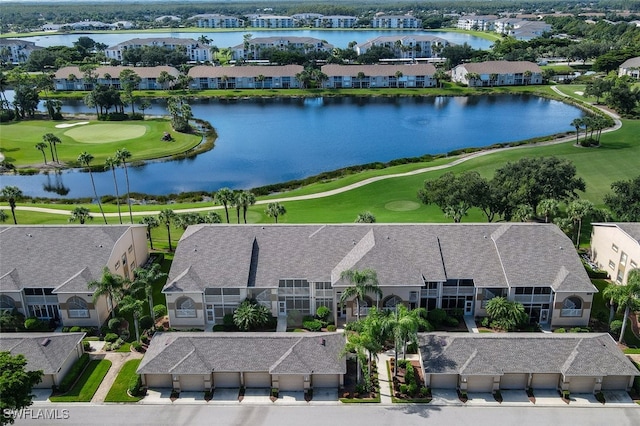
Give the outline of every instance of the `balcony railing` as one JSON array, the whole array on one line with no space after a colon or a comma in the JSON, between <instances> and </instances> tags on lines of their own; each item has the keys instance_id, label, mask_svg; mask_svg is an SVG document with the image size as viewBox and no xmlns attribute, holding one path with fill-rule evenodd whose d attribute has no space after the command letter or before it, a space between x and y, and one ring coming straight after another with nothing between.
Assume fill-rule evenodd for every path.
<instances>
[{"instance_id":1,"label":"balcony railing","mask_svg":"<svg viewBox=\"0 0 640 426\"><path fill-rule=\"evenodd\" d=\"M521 303L551 303L553 296L549 294L539 295L534 295L526 294L524 295L515 295L514 300Z\"/></svg>"},{"instance_id":2,"label":"balcony railing","mask_svg":"<svg viewBox=\"0 0 640 426\"><path fill-rule=\"evenodd\" d=\"M69 309L68 312L69 318L89 318L89 311L86 309Z\"/></svg>"},{"instance_id":3,"label":"balcony railing","mask_svg":"<svg viewBox=\"0 0 640 426\"><path fill-rule=\"evenodd\" d=\"M436 289L428 289L424 290L421 290L421 297L424 298L434 298L438 296L438 290Z\"/></svg>"},{"instance_id":4,"label":"balcony railing","mask_svg":"<svg viewBox=\"0 0 640 426\"><path fill-rule=\"evenodd\" d=\"M196 317L196 310L194 309L177 309L175 310L176 314L176 318L191 318Z\"/></svg>"},{"instance_id":5,"label":"balcony railing","mask_svg":"<svg viewBox=\"0 0 640 426\"><path fill-rule=\"evenodd\" d=\"M443 287L443 293L442 291L443 296L468 295L472 295L476 292L474 287Z\"/></svg>"},{"instance_id":6,"label":"balcony railing","mask_svg":"<svg viewBox=\"0 0 640 426\"><path fill-rule=\"evenodd\" d=\"M581 317L582 315L582 309L562 309L561 312L561 316L566 317Z\"/></svg>"}]
</instances>

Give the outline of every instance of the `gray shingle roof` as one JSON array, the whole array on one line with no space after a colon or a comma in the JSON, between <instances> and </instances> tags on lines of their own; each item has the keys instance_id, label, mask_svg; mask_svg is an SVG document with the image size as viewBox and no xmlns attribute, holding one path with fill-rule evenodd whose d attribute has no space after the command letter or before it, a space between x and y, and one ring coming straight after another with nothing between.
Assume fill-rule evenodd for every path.
<instances>
[{"instance_id":1,"label":"gray shingle roof","mask_svg":"<svg viewBox=\"0 0 640 426\"><path fill-rule=\"evenodd\" d=\"M94 278L99 277L111 254L114 244L131 227L127 225L103 226L86 225L50 226L24 226L18 225L0 229L0 290L31 288L56 288L63 285L60 291L87 290L86 283ZM88 280L82 286L82 280ZM136 227L145 225L130 225Z\"/></svg>"},{"instance_id":2,"label":"gray shingle roof","mask_svg":"<svg viewBox=\"0 0 640 426\"><path fill-rule=\"evenodd\" d=\"M183 332L179 333L156 333L138 369L139 374L207 374L212 372L269 372L273 374L343 374L347 371L344 357L339 357L345 342L343 333L297 333L293 334L277 333L204 333Z\"/></svg>"},{"instance_id":3,"label":"gray shingle roof","mask_svg":"<svg viewBox=\"0 0 640 426\"><path fill-rule=\"evenodd\" d=\"M28 361L26 367L30 371L35 371L42 370L44 374L57 374L71 353L82 339L86 333L2 333L0 336L0 351L5 352L10 352L12 355L23 354Z\"/></svg>"},{"instance_id":4,"label":"gray shingle roof","mask_svg":"<svg viewBox=\"0 0 640 426\"><path fill-rule=\"evenodd\" d=\"M631 68L634 67L640 67L640 56L637 57L631 58L630 58L620 65L620 68L625 69Z\"/></svg>"},{"instance_id":5,"label":"gray shingle roof","mask_svg":"<svg viewBox=\"0 0 640 426\"><path fill-rule=\"evenodd\" d=\"M512 373L561 373L567 376L595 376L640 375L640 373L618 348L611 336L605 333L579 333L557 334L529 333L469 334L447 334L429 333L418 336L425 373L476 375L498 375Z\"/></svg>"},{"instance_id":6,"label":"gray shingle roof","mask_svg":"<svg viewBox=\"0 0 640 426\"><path fill-rule=\"evenodd\" d=\"M329 64L322 66L322 70L328 77L337 76L356 76L361 72L370 77L377 76L394 76L398 70L405 76L432 76L436 72L435 67L431 64L396 64L374 65L347 65Z\"/></svg>"},{"instance_id":7,"label":"gray shingle roof","mask_svg":"<svg viewBox=\"0 0 640 426\"><path fill-rule=\"evenodd\" d=\"M178 77L180 73L176 68L169 66L141 67L117 66L103 66L95 69L94 74L98 75L98 78L104 78L105 74L109 74L113 79L117 79L122 71L126 69L132 70L134 72L141 78L156 78L164 71L173 76ZM54 76L57 79L67 79L72 74L79 79L83 78L84 73L76 66L69 66L58 69Z\"/></svg>"},{"instance_id":8,"label":"gray shingle roof","mask_svg":"<svg viewBox=\"0 0 640 426\"><path fill-rule=\"evenodd\" d=\"M465 68L467 72L471 73L486 74L510 74L523 73L530 70L533 73L541 73L542 71L538 65L532 62L526 61L488 61L484 62L463 64L458 66Z\"/></svg>"},{"instance_id":9,"label":"gray shingle roof","mask_svg":"<svg viewBox=\"0 0 640 426\"><path fill-rule=\"evenodd\" d=\"M198 225L190 227L180 240L164 292L202 292L208 287L248 287L276 288L280 279L299 278L314 282L330 281L338 287L348 284L338 279L341 272L351 268L376 270L381 286L422 286L424 281L444 281L448 279L473 279L477 287L536 286L552 286L555 291L595 291L570 241L555 225L549 224L372 224L310 225ZM253 256L256 275L249 275Z\"/></svg>"},{"instance_id":10,"label":"gray shingle roof","mask_svg":"<svg viewBox=\"0 0 640 426\"><path fill-rule=\"evenodd\" d=\"M260 75L267 77L294 76L304 70L304 66L298 65L272 66L234 66L228 67L198 65L193 67L189 70L188 75L193 78L220 78L224 76L231 77L256 77Z\"/></svg>"}]
</instances>

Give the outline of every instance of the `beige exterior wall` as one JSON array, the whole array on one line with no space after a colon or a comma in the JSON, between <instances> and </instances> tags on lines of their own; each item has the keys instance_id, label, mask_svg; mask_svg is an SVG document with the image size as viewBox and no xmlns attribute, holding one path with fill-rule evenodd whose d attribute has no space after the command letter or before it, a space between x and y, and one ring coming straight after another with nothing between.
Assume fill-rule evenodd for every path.
<instances>
[{"instance_id":1,"label":"beige exterior wall","mask_svg":"<svg viewBox=\"0 0 640 426\"><path fill-rule=\"evenodd\" d=\"M383 309L384 307L383 303L389 296L396 296L400 297L405 305L409 307L410 299L410 293L413 291L417 293L416 298L413 302L419 307L420 287L416 286L379 286L383 293L383 296L377 300L377 296L373 294L366 295L373 300L375 305L376 301L378 309ZM356 304L355 299L352 299L346 303L346 316L347 320L352 320L356 318ZM341 288L335 289L334 287L334 292L341 292L345 289ZM339 299L335 295L336 304Z\"/></svg>"},{"instance_id":2,"label":"beige exterior wall","mask_svg":"<svg viewBox=\"0 0 640 426\"><path fill-rule=\"evenodd\" d=\"M106 295L99 297L95 304L93 301L93 295L86 293L78 293L74 294L68 293L61 293L57 295L62 323L66 326L77 326L100 327L108 318L110 314L108 307ZM89 317L85 318L71 318L69 315L69 309L68 300L74 296L83 299L87 304Z\"/></svg>"},{"instance_id":3,"label":"beige exterior wall","mask_svg":"<svg viewBox=\"0 0 640 426\"><path fill-rule=\"evenodd\" d=\"M591 259L599 268L609 273L611 280L620 284L626 284L629 271L634 268L640 268L640 243L614 225L596 225L593 226L591 237ZM624 258L626 254L626 261L623 262Z\"/></svg>"},{"instance_id":4,"label":"beige exterior wall","mask_svg":"<svg viewBox=\"0 0 640 426\"><path fill-rule=\"evenodd\" d=\"M175 294L167 293L166 298L167 308L171 327L180 328L191 328L195 327L200 328L205 328L205 314L203 300L203 295L200 293L187 293ZM195 311L195 316L191 317L181 317L177 316L177 307L176 303L183 297L187 297L193 299Z\"/></svg>"},{"instance_id":5,"label":"beige exterior wall","mask_svg":"<svg viewBox=\"0 0 640 426\"><path fill-rule=\"evenodd\" d=\"M588 326L590 317L593 297L593 293L556 293L555 295L551 318L551 327L565 327ZM563 305L565 300L570 297L574 297L582 300L582 315L578 316L569 316L563 315Z\"/></svg>"},{"instance_id":6,"label":"beige exterior wall","mask_svg":"<svg viewBox=\"0 0 640 426\"><path fill-rule=\"evenodd\" d=\"M134 269L143 265L147 260L149 255L147 246L145 226L133 226L115 242L110 258L106 266L107 266L111 272L126 278L132 279ZM122 263L126 257L126 264Z\"/></svg>"}]
</instances>

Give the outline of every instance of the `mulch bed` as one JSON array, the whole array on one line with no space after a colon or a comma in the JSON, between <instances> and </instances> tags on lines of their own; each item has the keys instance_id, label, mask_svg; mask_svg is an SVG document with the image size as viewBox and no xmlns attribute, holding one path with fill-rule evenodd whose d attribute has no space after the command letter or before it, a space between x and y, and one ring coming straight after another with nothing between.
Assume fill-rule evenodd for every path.
<instances>
[{"instance_id":1,"label":"mulch bed","mask_svg":"<svg viewBox=\"0 0 640 426\"><path fill-rule=\"evenodd\" d=\"M376 378L375 381L372 377L373 385L373 391L366 393L362 393L356 392L357 376L357 364L355 360L347 360L347 373L344 380L344 385L340 395L341 398L373 399L377 397L377 390L380 388ZM376 366L374 361L372 364L372 376L376 377L375 370Z\"/></svg>"},{"instance_id":2,"label":"mulch bed","mask_svg":"<svg viewBox=\"0 0 640 426\"><path fill-rule=\"evenodd\" d=\"M421 392L425 387L425 381L422 372L421 366L419 361L412 360L410 363L413 368L414 379L418 389L417 393L413 395L409 395L401 392L402 385L408 384L406 368L401 367L401 364L398 365L397 374L393 379L393 388L394 396L399 399L415 400L416 399L431 399L432 396L429 389L426 394ZM390 372L393 377L394 370L394 359L390 359L389 364Z\"/></svg>"}]
</instances>

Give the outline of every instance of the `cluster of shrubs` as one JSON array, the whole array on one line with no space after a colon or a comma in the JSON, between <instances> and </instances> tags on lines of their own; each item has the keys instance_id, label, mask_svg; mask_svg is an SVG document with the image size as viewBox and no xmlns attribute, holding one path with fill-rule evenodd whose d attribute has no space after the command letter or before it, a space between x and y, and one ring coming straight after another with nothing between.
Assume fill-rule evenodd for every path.
<instances>
[{"instance_id":1,"label":"cluster of shrubs","mask_svg":"<svg viewBox=\"0 0 640 426\"><path fill-rule=\"evenodd\" d=\"M135 374L131 379L128 388L128 393L132 396L139 396L141 393L142 384L141 377L139 374Z\"/></svg>"},{"instance_id":2,"label":"cluster of shrubs","mask_svg":"<svg viewBox=\"0 0 640 426\"><path fill-rule=\"evenodd\" d=\"M14 309L13 312L5 311L0 315L0 332L15 332L24 331L24 325L25 319L23 314Z\"/></svg>"},{"instance_id":3,"label":"cluster of shrubs","mask_svg":"<svg viewBox=\"0 0 640 426\"><path fill-rule=\"evenodd\" d=\"M84 370L87 365L90 361L89 355L85 353L75 363L70 369L58 387L58 392L64 393L68 391L73 385Z\"/></svg>"},{"instance_id":4,"label":"cluster of shrubs","mask_svg":"<svg viewBox=\"0 0 640 426\"><path fill-rule=\"evenodd\" d=\"M49 331L53 328L51 326L52 324L48 321L44 321L39 319L35 317L28 317L24 322L24 327L26 331Z\"/></svg>"},{"instance_id":5,"label":"cluster of shrubs","mask_svg":"<svg viewBox=\"0 0 640 426\"><path fill-rule=\"evenodd\" d=\"M424 397L428 394L428 390L426 387L422 387L418 388L418 384L415 375L415 370L413 366L410 361L406 360L398 360L398 367L405 369L405 383L399 386L399 393L413 397L420 396Z\"/></svg>"},{"instance_id":6,"label":"cluster of shrubs","mask_svg":"<svg viewBox=\"0 0 640 426\"><path fill-rule=\"evenodd\" d=\"M105 351L110 351L119 349L125 342L118 334L114 333L107 333L104 338L105 343L104 348Z\"/></svg>"},{"instance_id":7,"label":"cluster of shrubs","mask_svg":"<svg viewBox=\"0 0 640 426\"><path fill-rule=\"evenodd\" d=\"M319 331L323 328L325 328L329 331L335 331L336 329L335 325L330 324L329 320L331 316L331 312L329 308L325 306L322 306L317 309L315 317L311 316L307 316L303 317L302 325L304 329L311 331Z\"/></svg>"},{"instance_id":8,"label":"cluster of shrubs","mask_svg":"<svg viewBox=\"0 0 640 426\"><path fill-rule=\"evenodd\" d=\"M87 336L97 336L98 334L98 328L94 327L66 326L62 328L62 332L68 332L72 333L81 332L86 333Z\"/></svg>"},{"instance_id":9,"label":"cluster of shrubs","mask_svg":"<svg viewBox=\"0 0 640 426\"><path fill-rule=\"evenodd\" d=\"M452 310L450 315L443 309L438 308L429 311L427 316L430 323L434 325L434 327L444 326L453 327L457 327L460 322L459 318L461 318L463 314L462 310L458 309Z\"/></svg>"},{"instance_id":10,"label":"cluster of shrubs","mask_svg":"<svg viewBox=\"0 0 640 426\"><path fill-rule=\"evenodd\" d=\"M566 332L575 333L587 333L591 332L591 329L587 327L574 327L568 330L564 328L558 328L554 330L554 333L568 333Z\"/></svg>"}]
</instances>

